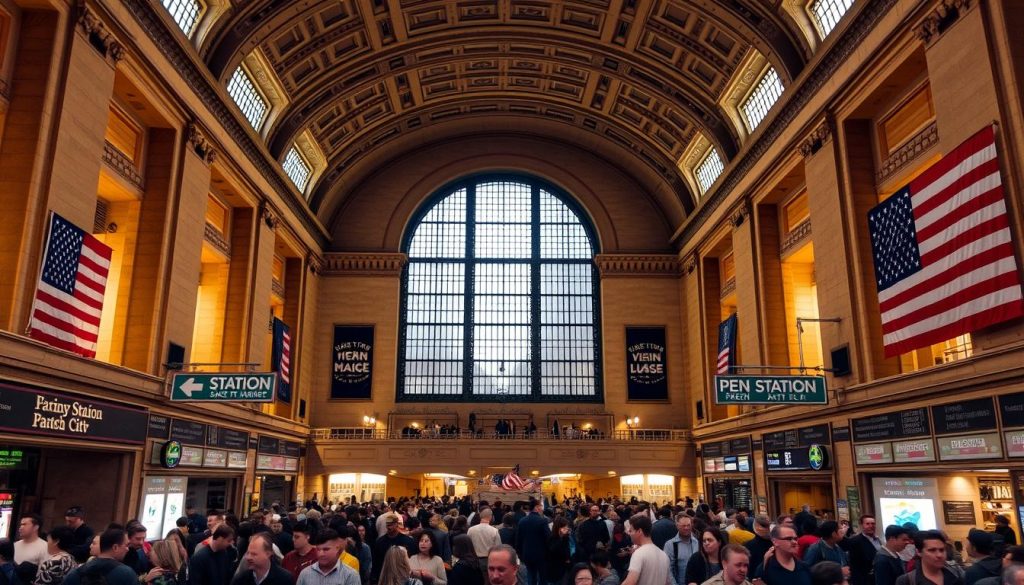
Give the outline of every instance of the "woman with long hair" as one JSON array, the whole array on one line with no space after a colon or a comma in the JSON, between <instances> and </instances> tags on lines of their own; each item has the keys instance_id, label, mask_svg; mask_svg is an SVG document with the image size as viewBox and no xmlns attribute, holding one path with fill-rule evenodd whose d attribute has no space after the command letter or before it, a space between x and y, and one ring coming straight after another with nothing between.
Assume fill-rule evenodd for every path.
<instances>
[{"instance_id":1,"label":"woman with long hair","mask_svg":"<svg viewBox=\"0 0 1024 585\"><path fill-rule=\"evenodd\" d=\"M146 574L146 582L152 585L185 585L185 560L180 551L178 542L172 538L153 542L148 558L154 567Z\"/></svg>"},{"instance_id":2,"label":"woman with long hair","mask_svg":"<svg viewBox=\"0 0 1024 585\"><path fill-rule=\"evenodd\" d=\"M410 577L411 571L408 556L408 551L402 546L397 545L389 548L384 558L378 582L378 585L422 585L422 581L418 579Z\"/></svg>"},{"instance_id":3,"label":"woman with long hair","mask_svg":"<svg viewBox=\"0 0 1024 585\"><path fill-rule=\"evenodd\" d=\"M372 551L369 545L366 541L366 526L360 523L356 525L356 529L353 535L354 547L360 566L359 572L362 585L369 585L371 576L372 566Z\"/></svg>"},{"instance_id":4,"label":"woman with long hair","mask_svg":"<svg viewBox=\"0 0 1024 585\"><path fill-rule=\"evenodd\" d=\"M412 577L420 579L426 585L447 585L447 579L443 560L438 554L438 548L436 537L432 531L426 530L419 535L417 542L417 554L410 556L409 561Z\"/></svg>"},{"instance_id":5,"label":"woman with long hair","mask_svg":"<svg viewBox=\"0 0 1024 585\"><path fill-rule=\"evenodd\" d=\"M33 585L60 585L63 581L65 576L78 565L69 552L74 545L74 534L71 528L64 526L57 526L50 531L46 538L49 557L39 567Z\"/></svg>"},{"instance_id":6,"label":"woman with long hair","mask_svg":"<svg viewBox=\"0 0 1024 585\"><path fill-rule=\"evenodd\" d=\"M544 581L549 584L557 584L561 583L570 564L571 552L568 521L563 517L555 517L550 535L546 544L545 561L542 573Z\"/></svg>"},{"instance_id":7,"label":"woman with long hair","mask_svg":"<svg viewBox=\"0 0 1024 585\"><path fill-rule=\"evenodd\" d=\"M453 560L457 559L449 576L448 585L484 585L485 577L483 569L479 563L470 537L464 533L455 536L452 543L452 550Z\"/></svg>"},{"instance_id":8,"label":"woman with long hair","mask_svg":"<svg viewBox=\"0 0 1024 585\"><path fill-rule=\"evenodd\" d=\"M721 572L720 552L726 543L726 538L721 531L715 528L708 527L701 534L701 543L700 554L692 555L686 564L685 581L686 585L699 585Z\"/></svg>"}]
</instances>

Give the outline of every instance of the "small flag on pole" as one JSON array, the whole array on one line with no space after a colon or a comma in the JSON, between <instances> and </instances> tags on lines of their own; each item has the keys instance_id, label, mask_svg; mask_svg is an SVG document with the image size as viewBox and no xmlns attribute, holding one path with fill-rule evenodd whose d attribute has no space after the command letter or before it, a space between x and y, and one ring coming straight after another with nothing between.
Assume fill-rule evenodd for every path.
<instances>
[{"instance_id":1,"label":"small flag on pole","mask_svg":"<svg viewBox=\"0 0 1024 585\"><path fill-rule=\"evenodd\" d=\"M721 323L719 329L719 337L717 370L717 374L724 375L732 374L735 363L736 338L737 320L737 314L733 313L730 317Z\"/></svg>"},{"instance_id":2,"label":"small flag on pole","mask_svg":"<svg viewBox=\"0 0 1024 585\"><path fill-rule=\"evenodd\" d=\"M974 135L868 213L868 221L880 307L885 355L890 357L947 340L988 326L1024 315L1024 304L997 155L994 128L990 126Z\"/></svg>"},{"instance_id":3,"label":"small flag on pole","mask_svg":"<svg viewBox=\"0 0 1024 585\"><path fill-rule=\"evenodd\" d=\"M105 289L110 268L112 249L92 236L55 213L51 212L42 268L33 305L29 327L29 336L58 348L77 353L88 358L94 358L96 354Z\"/></svg>"}]
</instances>

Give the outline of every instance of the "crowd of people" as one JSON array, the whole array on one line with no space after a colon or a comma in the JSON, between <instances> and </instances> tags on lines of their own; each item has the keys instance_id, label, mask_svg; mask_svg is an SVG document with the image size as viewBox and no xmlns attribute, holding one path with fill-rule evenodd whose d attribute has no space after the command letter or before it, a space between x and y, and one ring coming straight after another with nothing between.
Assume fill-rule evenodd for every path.
<instances>
[{"instance_id":1,"label":"crowd of people","mask_svg":"<svg viewBox=\"0 0 1024 585\"><path fill-rule=\"evenodd\" d=\"M1024 552L1006 518L999 518L996 531L970 530L965 559L942 531L892 525L880 532L873 515L861 515L856 525L817 518L809 509L775 518L687 500L660 507L637 501L568 499L562 501L488 502L445 496L363 504L319 504L315 501L287 509L277 505L241 520L231 513L212 509L204 516L192 510L165 535L151 535L139 521L108 525L97 534L86 522L83 508L75 506L65 512L65 523L43 534L40 517L32 513L19 519L18 540L0 539L0 585L847 585L1024 585Z\"/></svg>"}]
</instances>

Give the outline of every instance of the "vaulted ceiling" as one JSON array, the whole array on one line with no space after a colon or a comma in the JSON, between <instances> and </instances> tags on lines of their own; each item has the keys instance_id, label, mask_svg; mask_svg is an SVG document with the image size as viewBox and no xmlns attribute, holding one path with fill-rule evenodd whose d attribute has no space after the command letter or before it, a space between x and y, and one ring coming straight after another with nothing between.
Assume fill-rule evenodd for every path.
<instances>
[{"instance_id":1,"label":"vaulted ceiling","mask_svg":"<svg viewBox=\"0 0 1024 585\"><path fill-rule=\"evenodd\" d=\"M680 179L676 164L697 132L709 138L726 160L739 150L739 136L718 104L727 85L751 47L766 57L787 83L799 73L810 54L803 37L778 0L254 0L236 3L219 18L200 46L200 54L213 74L224 83L243 59L258 47L286 92L287 104L276 117L266 137L270 154L280 160L299 134L308 129L327 157L327 166L309 199L313 209L336 208L353 184L352 170L387 142L415 144L417 136L443 137L445 126L465 131L467 119L478 132L515 126L558 137L587 135L603 148L631 156L674 187L684 213L693 209L695 198Z\"/></svg>"}]
</instances>

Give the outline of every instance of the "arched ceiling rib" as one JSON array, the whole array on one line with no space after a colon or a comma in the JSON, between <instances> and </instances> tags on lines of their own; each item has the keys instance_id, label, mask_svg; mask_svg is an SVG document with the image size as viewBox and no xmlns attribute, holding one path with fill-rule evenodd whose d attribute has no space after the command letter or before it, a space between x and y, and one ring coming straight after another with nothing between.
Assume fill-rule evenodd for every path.
<instances>
[{"instance_id":1,"label":"arched ceiling rib","mask_svg":"<svg viewBox=\"0 0 1024 585\"><path fill-rule=\"evenodd\" d=\"M753 48L767 56L788 84L806 63L801 37L772 0L256 0L236 5L218 24L200 51L214 75L223 80L252 49L261 49L288 96L288 104L276 118L267 138L270 154L279 158L299 133L308 128L329 160L311 203L318 207L336 179L360 157L396 133L419 131L447 116L474 116L485 126L487 107L506 116L555 119L622 145L672 183L679 182L676 162L698 131L708 137L727 160L739 150L739 139L718 102L745 55ZM683 191L684 207L692 209L694 200Z\"/></svg>"}]
</instances>

